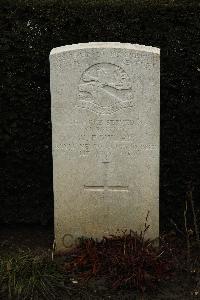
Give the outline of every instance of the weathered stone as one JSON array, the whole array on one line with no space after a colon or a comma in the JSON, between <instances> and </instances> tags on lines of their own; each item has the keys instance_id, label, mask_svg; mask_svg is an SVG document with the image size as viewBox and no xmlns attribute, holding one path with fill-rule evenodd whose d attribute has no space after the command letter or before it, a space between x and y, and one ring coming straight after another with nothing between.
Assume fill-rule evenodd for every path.
<instances>
[{"instance_id":1,"label":"weathered stone","mask_svg":"<svg viewBox=\"0 0 200 300\"><path fill-rule=\"evenodd\" d=\"M53 159L55 226L56 251L69 249L80 236L95 237L99 238L119 230L130 229L138 231L143 229L147 213L150 212L148 222L150 226L147 234L151 239L159 236L159 121L160 109L159 102L160 80L159 66L160 60L159 49L145 46L116 43L90 43L86 44L70 45L53 49L50 55L51 77L52 115L53 147Z\"/></svg>"}]
</instances>

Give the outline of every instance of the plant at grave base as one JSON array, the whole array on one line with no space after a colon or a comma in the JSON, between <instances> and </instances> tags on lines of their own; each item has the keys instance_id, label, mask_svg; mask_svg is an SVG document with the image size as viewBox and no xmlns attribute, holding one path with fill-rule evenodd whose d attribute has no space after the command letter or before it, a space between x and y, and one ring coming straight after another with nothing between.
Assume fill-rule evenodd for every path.
<instances>
[{"instance_id":1,"label":"plant at grave base","mask_svg":"<svg viewBox=\"0 0 200 300\"><path fill-rule=\"evenodd\" d=\"M155 288L157 283L163 278L168 277L172 268L172 264L169 259L169 250L162 247L154 248L150 240L145 240L145 234L150 226L145 225L144 231L139 234L131 230L128 232L126 231L121 234L106 236L100 241L92 239L82 239L79 245L67 255L68 262L65 263L65 267L68 272L75 272L80 279L84 280L88 280L93 277L104 276L113 288L124 287L134 288L143 291L147 288Z\"/></svg>"},{"instance_id":2,"label":"plant at grave base","mask_svg":"<svg viewBox=\"0 0 200 300\"><path fill-rule=\"evenodd\" d=\"M197 254L194 253L197 251L199 252L200 246L200 237L198 219L198 212L196 211L193 196L194 186L190 180L188 183L188 189L186 193L185 201L185 205L183 213L184 225L184 230L180 229L176 223L173 219L170 219L170 221L175 228L178 233L183 237L186 243L186 247L184 244L183 247L186 251L185 257L186 255L186 267L184 264L180 266L185 270L187 270L188 274L192 273L190 272L196 273L196 268L198 270L199 270L198 261L199 261L199 257L193 257ZM191 215L193 221L193 225L188 220L189 215ZM197 271L198 274L200 272L198 271Z\"/></svg>"},{"instance_id":3,"label":"plant at grave base","mask_svg":"<svg viewBox=\"0 0 200 300\"><path fill-rule=\"evenodd\" d=\"M0 259L0 299L11 299L30 300L57 299L60 292L69 292L65 286L64 281L66 277L63 273L59 271L57 267L48 257L38 256L34 257L29 251L25 252L17 253L16 256L2 257Z\"/></svg>"},{"instance_id":4,"label":"plant at grave base","mask_svg":"<svg viewBox=\"0 0 200 300\"><path fill-rule=\"evenodd\" d=\"M190 203L193 217L194 229L196 237L196 241L198 245L199 249L200 247L200 236L198 224L197 217L197 215L194 203L193 196L194 186L192 185L192 181L190 181L188 185L187 200L185 201L188 201Z\"/></svg>"}]
</instances>

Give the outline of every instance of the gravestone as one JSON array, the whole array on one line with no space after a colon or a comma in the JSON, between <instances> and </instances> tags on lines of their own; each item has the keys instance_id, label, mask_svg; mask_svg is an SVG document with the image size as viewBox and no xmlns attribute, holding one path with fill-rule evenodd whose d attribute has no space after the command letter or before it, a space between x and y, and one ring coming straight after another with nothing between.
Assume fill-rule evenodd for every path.
<instances>
[{"instance_id":1,"label":"gravestone","mask_svg":"<svg viewBox=\"0 0 200 300\"><path fill-rule=\"evenodd\" d=\"M52 114L53 173L54 187L55 233L56 248L57 252L69 249L75 245L77 238L82 236L98 238L114 233L118 230L130 229L140 232L144 227L145 219L149 210L148 223L150 227L146 236L153 239L159 236L159 123L160 107L159 103L160 81L160 60L159 49L145 46L119 43L88 43L86 44L69 45L53 49L50 55Z\"/></svg>"}]
</instances>

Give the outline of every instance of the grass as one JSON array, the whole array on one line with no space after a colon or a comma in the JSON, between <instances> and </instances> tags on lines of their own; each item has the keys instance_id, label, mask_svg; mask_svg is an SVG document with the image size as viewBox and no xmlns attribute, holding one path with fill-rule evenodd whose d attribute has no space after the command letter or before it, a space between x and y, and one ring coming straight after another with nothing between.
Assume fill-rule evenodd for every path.
<instances>
[{"instance_id":1,"label":"grass","mask_svg":"<svg viewBox=\"0 0 200 300\"><path fill-rule=\"evenodd\" d=\"M59 291L63 293L66 290L65 281L66 276L58 269L57 265L53 262L46 256L33 256L30 251L26 252L20 252L13 256L4 256L0 258L0 299L38 300L47 299L49 300L54 299L58 299Z\"/></svg>"},{"instance_id":2,"label":"grass","mask_svg":"<svg viewBox=\"0 0 200 300\"><path fill-rule=\"evenodd\" d=\"M32 250L27 249L19 250L18 245L14 243L5 245L0 248L0 299L24 300L81 299L89 300L90 299L139 299L144 296L142 299L180 299L198 299L200 292L200 261L198 245L191 237L190 265L190 272L187 271L187 249L184 239L179 240L174 231L161 237L160 242L160 246L155 248L151 242L145 238L145 233L149 229L145 222L145 229L139 234L132 231L127 231L106 237L101 240L98 240L81 238L79 244L73 250L63 257L57 257L52 261L50 248L42 249L35 244Z\"/></svg>"},{"instance_id":3,"label":"grass","mask_svg":"<svg viewBox=\"0 0 200 300\"><path fill-rule=\"evenodd\" d=\"M21 244L21 239L15 239L20 244L10 243L7 239L0 243L0 299L23 300L86 299L84 300L95 299L134 299L153 299L157 300L166 299L200 299L200 262L198 218L194 206L192 193L193 189L188 192L184 212L185 232L178 228L175 222L172 222L176 230L161 236L159 247L154 247L154 243L146 238L146 233L149 229L148 220L148 212L145 222L143 231L139 234L131 230L104 237L100 240L95 240L91 238L79 238L80 243L59 261L53 259L52 253L48 246L45 253L43 248L38 247L44 239L44 235L36 241L32 237L34 251L28 250L18 250L17 245L21 247L26 245ZM188 203L192 210L194 221L193 227L188 226ZM30 241L25 233L23 241ZM4 239L9 235L7 231ZM28 237L32 233L28 230ZM177 234L182 236L181 240Z\"/></svg>"}]
</instances>

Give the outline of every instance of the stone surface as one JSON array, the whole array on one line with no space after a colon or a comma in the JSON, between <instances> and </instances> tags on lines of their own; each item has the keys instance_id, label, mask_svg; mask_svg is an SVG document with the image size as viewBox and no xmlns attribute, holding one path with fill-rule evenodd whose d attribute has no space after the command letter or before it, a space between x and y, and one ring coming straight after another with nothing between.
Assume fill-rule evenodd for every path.
<instances>
[{"instance_id":1,"label":"stone surface","mask_svg":"<svg viewBox=\"0 0 200 300\"><path fill-rule=\"evenodd\" d=\"M87 44L69 45L53 49L50 55L51 83L52 111L53 155L55 230L56 250L60 251L70 249L76 242L78 237L83 236L100 238L118 230L132 229L138 231L143 229L147 214L150 210L148 222L150 226L147 236L155 239L159 234L159 124L160 106L159 102L160 82L160 60L159 49L138 45L115 43L89 43Z\"/></svg>"}]
</instances>

